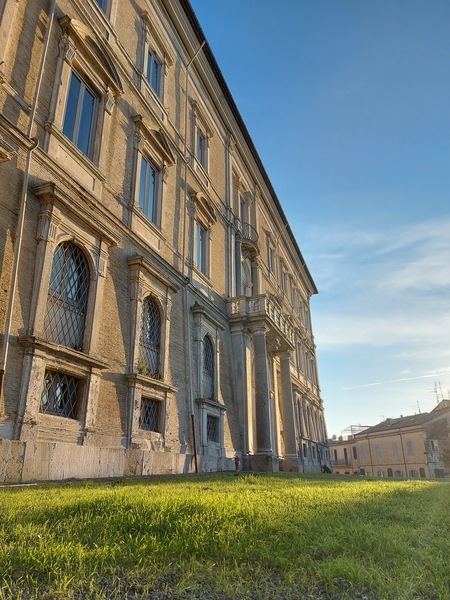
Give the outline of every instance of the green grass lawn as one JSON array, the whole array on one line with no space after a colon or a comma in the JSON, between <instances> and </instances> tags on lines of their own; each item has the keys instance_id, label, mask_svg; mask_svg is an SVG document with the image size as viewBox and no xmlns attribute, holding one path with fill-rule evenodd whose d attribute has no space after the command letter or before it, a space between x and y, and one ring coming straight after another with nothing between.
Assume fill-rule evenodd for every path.
<instances>
[{"instance_id":1,"label":"green grass lawn","mask_svg":"<svg viewBox=\"0 0 450 600\"><path fill-rule=\"evenodd\" d=\"M0 489L0 599L191 598L211 597L230 598L273 598L450 599L450 484L442 482L377 480L347 477L280 474L147 479L106 484L88 483Z\"/></svg>"}]
</instances>

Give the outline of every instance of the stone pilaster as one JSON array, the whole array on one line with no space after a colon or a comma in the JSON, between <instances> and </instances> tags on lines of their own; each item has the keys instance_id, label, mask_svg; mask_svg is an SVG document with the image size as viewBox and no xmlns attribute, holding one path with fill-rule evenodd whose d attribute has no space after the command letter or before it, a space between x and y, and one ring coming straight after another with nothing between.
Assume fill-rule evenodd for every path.
<instances>
[{"instance_id":1,"label":"stone pilaster","mask_svg":"<svg viewBox=\"0 0 450 600\"><path fill-rule=\"evenodd\" d=\"M290 352L286 352L280 355L281 392L281 410L283 423L284 441L285 451L284 458L280 466L281 470L286 471L299 471L299 462L296 445L292 387L290 371Z\"/></svg>"},{"instance_id":2,"label":"stone pilaster","mask_svg":"<svg viewBox=\"0 0 450 600\"><path fill-rule=\"evenodd\" d=\"M266 342L266 328L263 325L253 328L253 337L255 361L255 395L256 417L256 454L272 455L272 449L270 427L269 396L268 376Z\"/></svg>"}]
</instances>

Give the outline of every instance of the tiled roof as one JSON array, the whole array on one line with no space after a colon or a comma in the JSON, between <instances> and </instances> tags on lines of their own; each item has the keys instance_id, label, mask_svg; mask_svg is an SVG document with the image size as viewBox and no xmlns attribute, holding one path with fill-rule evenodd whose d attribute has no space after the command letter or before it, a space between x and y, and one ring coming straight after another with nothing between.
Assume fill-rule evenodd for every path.
<instances>
[{"instance_id":1,"label":"tiled roof","mask_svg":"<svg viewBox=\"0 0 450 600\"><path fill-rule=\"evenodd\" d=\"M420 425L444 415L449 414L450 417L450 409L445 408L437 411L433 411L430 413L423 413L396 418L389 418L374 426L368 428L359 434L355 434L355 437L364 436L368 434L378 432Z\"/></svg>"}]
</instances>

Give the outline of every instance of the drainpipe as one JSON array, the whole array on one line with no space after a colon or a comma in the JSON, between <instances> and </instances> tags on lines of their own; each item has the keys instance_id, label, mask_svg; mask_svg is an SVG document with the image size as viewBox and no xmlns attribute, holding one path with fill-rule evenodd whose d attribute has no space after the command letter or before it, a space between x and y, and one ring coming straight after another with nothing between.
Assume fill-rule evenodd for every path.
<instances>
[{"instance_id":1,"label":"drainpipe","mask_svg":"<svg viewBox=\"0 0 450 600\"><path fill-rule=\"evenodd\" d=\"M12 273L12 278L9 296L1 361L0 364L0 400L3 396L3 386L6 369L6 364L9 347L11 324L17 282L25 216L30 168L32 153L38 145L38 141L36 137L33 145L27 151L26 161L23 181L19 216L17 225L14 257ZM34 122L39 94L43 76L44 66L50 40L50 34L53 22L56 4L56 0L52 1L44 43L34 96L29 119L28 127L26 135L30 139Z\"/></svg>"},{"instance_id":2,"label":"drainpipe","mask_svg":"<svg viewBox=\"0 0 450 600\"><path fill-rule=\"evenodd\" d=\"M187 145L188 98L189 68L207 41L204 40L186 66L185 91L185 112L184 135L184 151L183 155L184 163L184 193L185 205L183 213L183 236L182 241L183 245L182 252L182 275L185 276L186 242L186 228L188 204L187 189L187 176L188 168ZM185 304L185 310L186 332L188 356L189 401L191 416L191 425L192 429L195 473L198 473L197 449L195 420L194 399L192 369L191 344L188 295L188 284L190 283L189 272L186 281L184 298Z\"/></svg>"}]
</instances>

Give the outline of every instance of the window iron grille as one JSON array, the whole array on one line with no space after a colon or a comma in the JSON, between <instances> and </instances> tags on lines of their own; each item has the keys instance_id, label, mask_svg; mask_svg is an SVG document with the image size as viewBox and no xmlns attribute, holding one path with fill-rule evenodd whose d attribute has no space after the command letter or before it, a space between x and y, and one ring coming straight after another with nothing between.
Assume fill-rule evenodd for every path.
<instances>
[{"instance_id":1,"label":"window iron grille","mask_svg":"<svg viewBox=\"0 0 450 600\"><path fill-rule=\"evenodd\" d=\"M160 409L161 403L156 400L146 399L142 399L141 406L140 416L139 421L139 427L145 430L159 432Z\"/></svg>"},{"instance_id":2,"label":"window iron grille","mask_svg":"<svg viewBox=\"0 0 450 600\"><path fill-rule=\"evenodd\" d=\"M59 344L78 350L82 349L83 336L89 288L89 271L87 261L81 250L70 242L64 242L57 247L53 257L44 325L44 334L47 340Z\"/></svg>"},{"instance_id":3,"label":"window iron grille","mask_svg":"<svg viewBox=\"0 0 450 600\"><path fill-rule=\"evenodd\" d=\"M46 371L42 389L40 411L42 413L74 419L77 419L80 380L65 374L50 371Z\"/></svg>"},{"instance_id":4,"label":"window iron grille","mask_svg":"<svg viewBox=\"0 0 450 600\"><path fill-rule=\"evenodd\" d=\"M142 308L140 332L140 347L139 345L140 360L144 362L146 372L142 373L152 376L159 376L160 349L161 323L161 318L158 306L156 301L153 297L149 296L142 302Z\"/></svg>"},{"instance_id":5,"label":"window iron grille","mask_svg":"<svg viewBox=\"0 0 450 600\"><path fill-rule=\"evenodd\" d=\"M207 441L218 442L219 440L218 436L219 432L219 418L211 415L207 415Z\"/></svg>"},{"instance_id":6,"label":"window iron grille","mask_svg":"<svg viewBox=\"0 0 450 600\"><path fill-rule=\"evenodd\" d=\"M211 341L209 336L205 336L204 340L203 381L203 394L204 398L209 399L214 399L214 349Z\"/></svg>"}]
</instances>

